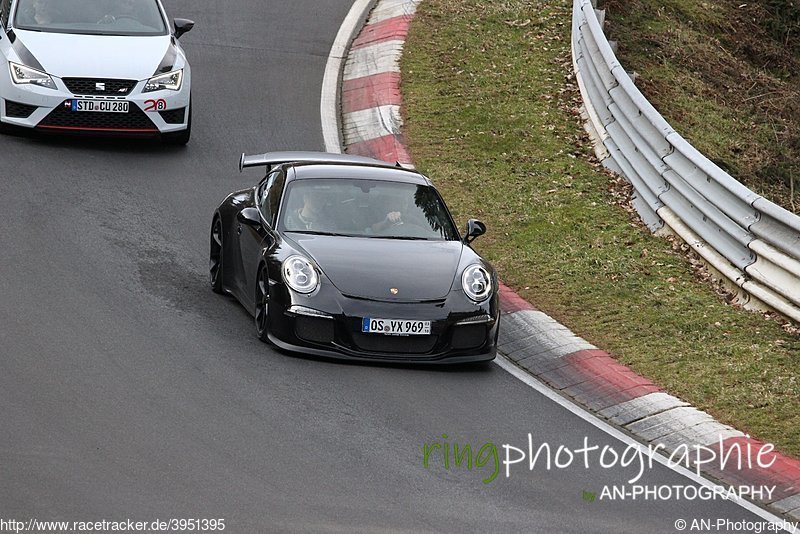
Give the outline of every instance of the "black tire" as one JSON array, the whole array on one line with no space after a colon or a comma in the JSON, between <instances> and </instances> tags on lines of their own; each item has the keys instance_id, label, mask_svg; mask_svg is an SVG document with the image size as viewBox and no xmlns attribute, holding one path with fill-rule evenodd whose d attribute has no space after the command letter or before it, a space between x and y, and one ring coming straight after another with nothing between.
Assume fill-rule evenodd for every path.
<instances>
[{"instance_id":1,"label":"black tire","mask_svg":"<svg viewBox=\"0 0 800 534\"><path fill-rule=\"evenodd\" d=\"M255 312L254 316L257 335L260 340L264 342L269 342L268 335L268 323L269 277L266 265L262 265L259 267L256 284L256 291Z\"/></svg>"},{"instance_id":2,"label":"black tire","mask_svg":"<svg viewBox=\"0 0 800 534\"><path fill-rule=\"evenodd\" d=\"M9 123L0 122L0 134L9 134L9 135L17 133L12 125L8 124Z\"/></svg>"},{"instance_id":3,"label":"black tire","mask_svg":"<svg viewBox=\"0 0 800 534\"><path fill-rule=\"evenodd\" d=\"M212 290L216 293L222 294L223 292L223 234L221 219L215 216L210 236L210 248L209 265L210 283Z\"/></svg>"},{"instance_id":4,"label":"black tire","mask_svg":"<svg viewBox=\"0 0 800 534\"><path fill-rule=\"evenodd\" d=\"M192 112L191 99L188 112L189 116L186 129L181 131L162 134L162 141L167 144L179 146L186 145L189 141L191 136L192 120Z\"/></svg>"}]
</instances>

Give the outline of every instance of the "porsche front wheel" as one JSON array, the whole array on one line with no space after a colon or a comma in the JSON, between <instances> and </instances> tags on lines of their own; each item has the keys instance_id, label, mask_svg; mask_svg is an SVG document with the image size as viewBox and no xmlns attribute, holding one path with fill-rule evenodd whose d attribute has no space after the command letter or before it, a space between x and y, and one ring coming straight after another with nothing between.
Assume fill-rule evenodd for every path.
<instances>
[{"instance_id":1,"label":"porsche front wheel","mask_svg":"<svg viewBox=\"0 0 800 534\"><path fill-rule=\"evenodd\" d=\"M223 293L222 275L223 263L223 235L221 219L218 217L213 221L210 239L210 250L209 265L210 283L212 290L216 293Z\"/></svg>"},{"instance_id":2,"label":"porsche front wheel","mask_svg":"<svg viewBox=\"0 0 800 534\"><path fill-rule=\"evenodd\" d=\"M262 265L259 269L256 284L255 321L258 336L261 341L268 342L268 320L269 280L268 271L266 265Z\"/></svg>"}]
</instances>

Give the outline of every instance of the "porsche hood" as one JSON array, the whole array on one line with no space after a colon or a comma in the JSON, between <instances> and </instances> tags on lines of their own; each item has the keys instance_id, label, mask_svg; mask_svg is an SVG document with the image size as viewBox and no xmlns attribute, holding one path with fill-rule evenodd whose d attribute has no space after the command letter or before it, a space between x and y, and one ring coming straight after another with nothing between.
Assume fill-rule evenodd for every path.
<instances>
[{"instance_id":1,"label":"porsche hood","mask_svg":"<svg viewBox=\"0 0 800 534\"><path fill-rule=\"evenodd\" d=\"M409 301L438 300L446 298L451 289L460 261L464 245L458 241L445 241L439 242L392 239L315 236L296 235L295 239L301 250L305 251L320 267L331 282L345 295L358 298L396 302Z\"/></svg>"},{"instance_id":2,"label":"porsche hood","mask_svg":"<svg viewBox=\"0 0 800 534\"><path fill-rule=\"evenodd\" d=\"M152 77L159 68L163 58L167 57L173 46L170 35L152 36L117 36L56 33L15 30L16 37L47 73L59 77L113 78L143 80Z\"/></svg>"}]
</instances>

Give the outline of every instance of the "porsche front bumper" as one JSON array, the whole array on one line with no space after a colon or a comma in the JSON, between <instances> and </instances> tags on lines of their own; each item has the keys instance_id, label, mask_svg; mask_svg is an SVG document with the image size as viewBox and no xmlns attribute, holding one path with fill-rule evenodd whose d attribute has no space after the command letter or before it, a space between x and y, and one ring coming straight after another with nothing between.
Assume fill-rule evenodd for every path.
<instances>
[{"instance_id":1,"label":"porsche front bumper","mask_svg":"<svg viewBox=\"0 0 800 534\"><path fill-rule=\"evenodd\" d=\"M458 363L488 361L495 358L499 319L499 311L496 297L481 305L463 302L464 298L452 297L440 302L404 303L379 302L340 296L333 305L324 306L294 303L273 299L269 306L269 339L277 346L286 350L314 355L355 360L403 363ZM431 335L387 335L363 333L362 326L364 317L375 317L431 321Z\"/></svg>"}]
</instances>

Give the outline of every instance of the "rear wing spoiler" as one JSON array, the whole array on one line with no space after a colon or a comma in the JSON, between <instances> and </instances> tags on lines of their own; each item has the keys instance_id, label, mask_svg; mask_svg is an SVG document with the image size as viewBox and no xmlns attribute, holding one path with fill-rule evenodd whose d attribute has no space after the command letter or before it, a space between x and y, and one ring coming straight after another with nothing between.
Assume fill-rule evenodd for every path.
<instances>
[{"instance_id":1,"label":"rear wing spoiler","mask_svg":"<svg viewBox=\"0 0 800 534\"><path fill-rule=\"evenodd\" d=\"M263 166L268 167L268 171L274 166L279 164L291 162L306 163L329 163L362 164L377 165L387 167L394 167L395 165L387 162L367 157L353 155L322 152L304 151L284 151L282 152L272 152L255 155L250 155L242 154L239 163L239 169L241 173L244 168Z\"/></svg>"}]
</instances>

